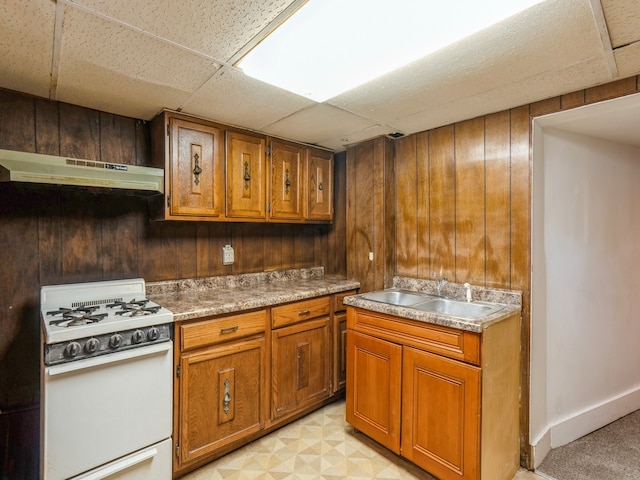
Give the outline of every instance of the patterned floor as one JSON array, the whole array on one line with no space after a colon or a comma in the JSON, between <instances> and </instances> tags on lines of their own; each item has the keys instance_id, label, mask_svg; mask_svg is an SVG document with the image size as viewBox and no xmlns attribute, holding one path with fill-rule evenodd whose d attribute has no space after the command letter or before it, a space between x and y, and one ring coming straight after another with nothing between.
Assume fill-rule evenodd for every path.
<instances>
[{"instance_id":1,"label":"patterned floor","mask_svg":"<svg viewBox=\"0 0 640 480\"><path fill-rule=\"evenodd\" d=\"M269 480L365 480L378 479L385 480L406 479L435 480L435 478L391 453L361 434L355 432L344 420L344 400L331 404L248 445L225 456L183 477L182 480L248 480L252 479ZM535 480L543 478L524 471L518 473L513 480Z\"/></svg>"}]
</instances>

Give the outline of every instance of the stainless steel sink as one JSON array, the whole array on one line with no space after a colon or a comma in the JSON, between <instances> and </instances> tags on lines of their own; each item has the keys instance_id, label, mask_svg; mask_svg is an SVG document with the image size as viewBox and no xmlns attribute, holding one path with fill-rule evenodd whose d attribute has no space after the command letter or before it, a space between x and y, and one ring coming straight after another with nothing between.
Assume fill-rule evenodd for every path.
<instances>
[{"instance_id":1,"label":"stainless steel sink","mask_svg":"<svg viewBox=\"0 0 640 480\"><path fill-rule=\"evenodd\" d=\"M412 305L412 308L431 313L446 315L469 320L474 320L482 316L498 311L505 306L497 304L490 304L479 302L467 302L450 299L437 298L432 300Z\"/></svg>"},{"instance_id":2,"label":"stainless steel sink","mask_svg":"<svg viewBox=\"0 0 640 480\"><path fill-rule=\"evenodd\" d=\"M390 289L388 290L377 291L363 294L361 298L368 300L399 306L410 306L437 298L428 294L423 294L402 290Z\"/></svg>"}]
</instances>

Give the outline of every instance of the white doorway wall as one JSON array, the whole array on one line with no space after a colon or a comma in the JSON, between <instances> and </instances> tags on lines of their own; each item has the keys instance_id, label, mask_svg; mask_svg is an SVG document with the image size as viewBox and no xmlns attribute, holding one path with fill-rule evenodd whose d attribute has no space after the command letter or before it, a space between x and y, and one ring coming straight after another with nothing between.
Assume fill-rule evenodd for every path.
<instances>
[{"instance_id":1,"label":"white doorway wall","mask_svg":"<svg viewBox=\"0 0 640 480\"><path fill-rule=\"evenodd\" d=\"M637 145L605 134L603 139L596 136L614 125L608 116L617 112L618 121L635 108L640 113L640 95L617 100L538 118L533 127L532 252L530 436L536 468L550 450L574 440L640 408L640 215L640 120L632 125L637 133Z\"/></svg>"}]
</instances>

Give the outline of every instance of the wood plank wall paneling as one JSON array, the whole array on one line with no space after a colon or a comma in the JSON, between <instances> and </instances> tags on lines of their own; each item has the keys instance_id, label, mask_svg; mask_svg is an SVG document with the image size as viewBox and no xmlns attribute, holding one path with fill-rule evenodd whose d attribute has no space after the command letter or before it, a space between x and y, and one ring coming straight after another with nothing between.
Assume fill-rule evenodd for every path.
<instances>
[{"instance_id":1,"label":"wood plank wall paneling","mask_svg":"<svg viewBox=\"0 0 640 480\"><path fill-rule=\"evenodd\" d=\"M418 277L418 215L418 197L417 193L418 187L416 139L415 134L400 139L395 142L395 154L398 158L402 158L404 162L398 162L396 169L397 180L396 185L397 190L396 201L397 228L396 241L396 273L401 276Z\"/></svg>"},{"instance_id":2,"label":"wood plank wall paneling","mask_svg":"<svg viewBox=\"0 0 640 480\"><path fill-rule=\"evenodd\" d=\"M485 205L485 172L484 117L455 124L455 237L456 247L455 274L447 278L457 283L467 282L483 285L485 281L486 262Z\"/></svg>"},{"instance_id":3,"label":"wood plank wall paneling","mask_svg":"<svg viewBox=\"0 0 640 480\"><path fill-rule=\"evenodd\" d=\"M0 478L37 479L37 462L24 462L19 459L38 458L38 428L16 438L14 425L31 426L31 413L39 398L39 294L41 285L138 277L153 281L324 266L326 275L346 276L346 163L336 162L334 225L307 225L177 222L149 222L148 198L111 192L44 186L0 183L0 359L0 450L16 457L0 456ZM0 89L0 148L138 165L150 165L150 127L147 122L11 92ZM235 247L236 263L223 267L221 248L228 243ZM2 419L6 411L14 411L10 426Z\"/></svg>"},{"instance_id":4,"label":"wood plank wall paneling","mask_svg":"<svg viewBox=\"0 0 640 480\"><path fill-rule=\"evenodd\" d=\"M429 168L429 222L430 239L429 266L426 278L430 278L435 272L439 278L443 277L454 278L455 268L455 196L454 129L453 125L429 131L429 140L428 160ZM402 159L397 159L397 163L401 163Z\"/></svg>"}]
</instances>

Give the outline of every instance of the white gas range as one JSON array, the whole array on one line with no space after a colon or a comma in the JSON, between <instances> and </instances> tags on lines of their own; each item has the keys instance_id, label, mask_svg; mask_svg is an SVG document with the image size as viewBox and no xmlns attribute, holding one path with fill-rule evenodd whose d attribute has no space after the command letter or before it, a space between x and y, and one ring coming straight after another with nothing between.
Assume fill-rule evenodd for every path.
<instances>
[{"instance_id":1,"label":"white gas range","mask_svg":"<svg viewBox=\"0 0 640 480\"><path fill-rule=\"evenodd\" d=\"M171 440L173 357L173 314L168 310L146 299L144 279L135 279L46 286L41 288L41 317L43 328L43 353L41 413L41 477L45 480L149 479L170 480L171 474L172 444Z\"/></svg>"}]
</instances>

